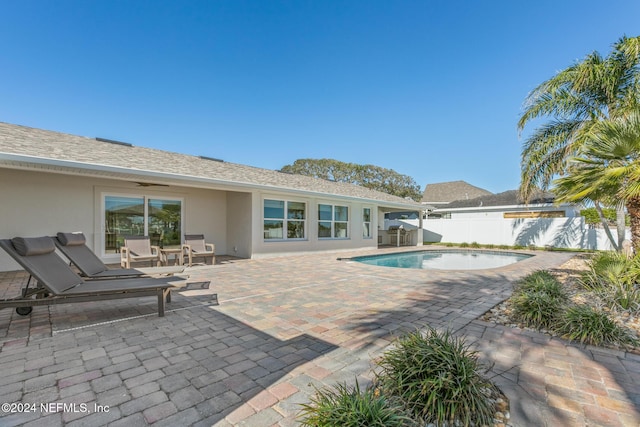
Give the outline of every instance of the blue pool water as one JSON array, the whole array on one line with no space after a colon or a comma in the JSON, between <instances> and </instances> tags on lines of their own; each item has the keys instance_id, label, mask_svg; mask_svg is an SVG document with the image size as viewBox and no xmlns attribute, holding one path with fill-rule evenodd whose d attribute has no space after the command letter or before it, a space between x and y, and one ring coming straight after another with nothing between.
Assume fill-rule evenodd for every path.
<instances>
[{"instance_id":1,"label":"blue pool water","mask_svg":"<svg viewBox=\"0 0 640 427\"><path fill-rule=\"evenodd\" d=\"M515 263L531 256L524 254L506 252L488 251L457 250L437 251L428 250L430 251L419 251L370 256L356 257L352 258L353 261L361 262L367 264L388 267L404 268L425 269L462 270L487 269L500 267Z\"/></svg>"}]
</instances>

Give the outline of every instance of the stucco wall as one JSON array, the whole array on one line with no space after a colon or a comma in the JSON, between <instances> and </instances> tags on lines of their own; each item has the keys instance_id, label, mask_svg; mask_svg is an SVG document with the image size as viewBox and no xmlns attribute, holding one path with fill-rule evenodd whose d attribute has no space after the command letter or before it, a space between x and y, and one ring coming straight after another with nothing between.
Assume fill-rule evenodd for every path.
<instances>
[{"instance_id":1,"label":"stucco wall","mask_svg":"<svg viewBox=\"0 0 640 427\"><path fill-rule=\"evenodd\" d=\"M348 250L377 247L377 231L378 217L377 206L348 201L338 201L324 198L296 197L275 193L266 193L256 192L253 196L253 258L278 255L287 255L323 251ZM307 206L306 231L306 238L302 240L276 241L264 239L262 218L263 214L263 199L286 200L304 202ZM318 204L328 204L349 206L349 237L345 239L318 239ZM371 208L371 221L372 237L367 239L363 238L363 207Z\"/></svg>"},{"instance_id":2,"label":"stucco wall","mask_svg":"<svg viewBox=\"0 0 640 427\"><path fill-rule=\"evenodd\" d=\"M87 245L97 253L101 253L103 228L102 223L102 194L141 194L160 197L180 197L184 202L183 230L195 233L204 233L208 240L215 242L218 253L226 253L226 214L226 192L178 187L139 187L134 183L122 181L71 176L18 170L0 169L0 238L9 238L17 236L31 236L54 235L59 231L82 231L87 237ZM0 250L0 271L16 270L21 268L5 252ZM110 254L102 259L107 263L118 262L118 254Z\"/></svg>"},{"instance_id":3,"label":"stucco wall","mask_svg":"<svg viewBox=\"0 0 640 427\"><path fill-rule=\"evenodd\" d=\"M227 254L245 258L250 258L252 253L252 228L251 224L252 204L252 197L251 193L245 193L229 192L227 195L227 223L226 225L228 240Z\"/></svg>"}]
</instances>

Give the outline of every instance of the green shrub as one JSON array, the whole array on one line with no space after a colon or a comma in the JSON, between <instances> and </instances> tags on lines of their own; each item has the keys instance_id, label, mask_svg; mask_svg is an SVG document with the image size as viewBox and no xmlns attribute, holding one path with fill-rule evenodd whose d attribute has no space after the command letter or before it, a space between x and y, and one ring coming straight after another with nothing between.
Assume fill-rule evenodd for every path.
<instances>
[{"instance_id":1,"label":"green shrub","mask_svg":"<svg viewBox=\"0 0 640 427\"><path fill-rule=\"evenodd\" d=\"M640 313L640 288L635 284L620 284L609 287L606 291L601 293L600 297L606 302L608 306L614 309L618 309L636 314Z\"/></svg>"},{"instance_id":2,"label":"green shrub","mask_svg":"<svg viewBox=\"0 0 640 427\"><path fill-rule=\"evenodd\" d=\"M402 406L393 402L381 395L377 389L368 388L361 392L358 382L352 389L345 384L340 384L332 389L321 389L316 391L309 404L302 404L301 419L301 425L309 427L335 427L340 426L351 427L369 426L376 427L398 427L411 425L411 418L405 415Z\"/></svg>"},{"instance_id":3,"label":"green shrub","mask_svg":"<svg viewBox=\"0 0 640 427\"><path fill-rule=\"evenodd\" d=\"M464 248L468 248L470 246L469 243L465 242L463 242L459 244L459 247Z\"/></svg>"},{"instance_id":4,"label":"green shrub","mask_svg":"<svg viewBox=\"0 0 640 427\"><path fill-rule=\"evenodd\" d=\"M614 252L601 252L588 262L589 270L584 273L581 278L582 286L598 295L611 309L616 309L640 313L640 290L638 286L640 279L640 258L629 259L625 255Z\"/></svg>"},{"instance_id":5,"label":"green shrub","mask_svg":"<svg viewBox=\"0 0 640 427\"><path fill-rule=\"evenodd\" d=\"M418 331L400 338L395 344L394 348L386 352L379 363L381 371L376 378L377 384L385 394L398 397L410 414L423 423L434 423L438 425L480 425L491 424L495 410L488 398L496 389L490 382L482 378L476 352L470 350L463 340L452 336L448 331L440 333L430 327L424 336Z\"/></svg>"},{"instance_id":6,"label":"green shrub","mask_svg":"<svg viewBox=\"0 0 640 427\"><path fill-rule=\"evenodd\" d=\"M587 224L601 224L601 220L595 208L587 208L580 211L580 215L584 217ZM615 224L617 220L617 216L616 209L612 208L603 208L602 211L605 218L611 224ZM625 222L628 227L630 220L630 216L625 214Z\"/></svg>"},{"instance_id":7,"label":"green shrub","mask_svg":"<svg viewBox=\"0 0 640 427\"><path fill-rule=\"evenodd\" d=\"M525 291L544 292L554 297L557 297L564 300L567 300L567 295L562 285L553 274L546 270L538 270L520 279L516 285L516 293Z\"/></svg>"},{"instance_id":8,"label":"green shrub","mask_svg":"<svg viewBox=\"0 0 640 427\"><path fill-rule=\"evenodd\" d=\"M624 283L636 283L640 275L637 267L638 261L628 258L622 254L610 251L597 253L588 263L589 270L581 276L581 282L586 289L596 291L601 291L612 285Z\"/></svg>"},{"instance_id":9,"label":"green shrub","mask_svg":"<svg viewBox=\"0 0 640 427\"><path fill-rule=\"evenodd\" d=\"M550 272L544 270L535 272L524 277L516 286L514 293L510 299L512 304L513 312L514 316L520 321L530 327L552 329L567 301L568 297L561 284Z\"/></svg>"},{"instance_id":10,"label":"green shrub","mask_svg":"<svg viewBox=\"0 0 640 427\"><path fill-rule=\"evenodd\" d=\"M495 246L494 244L485 244L487 245L483 245L488 249L492 249L496 247Z\"/></svg>"},{"instance_id":11,"label":"green shrub","mask_svg":"<svg viewBox=\"0 0 640 427\"><path fill-rule=\"evenodd\" d=\"M566 338L586 344L589 344L598 346L604 344L633 345L637 345L638 341L623 328L618 325L604 312L586 305L579 305L568 308L559 325L558 331L563 334Z\"/></svg>"},{"instance_id":12,"label":"green shrub","mask_svg":"<svg viewBox=\"0 0 640 427\"><path fill-rule=\"evenodd\" d=\"M482 246L479 243L474 241L470 245L471 248L479 248Z\"/></svg>"}]
</instances>

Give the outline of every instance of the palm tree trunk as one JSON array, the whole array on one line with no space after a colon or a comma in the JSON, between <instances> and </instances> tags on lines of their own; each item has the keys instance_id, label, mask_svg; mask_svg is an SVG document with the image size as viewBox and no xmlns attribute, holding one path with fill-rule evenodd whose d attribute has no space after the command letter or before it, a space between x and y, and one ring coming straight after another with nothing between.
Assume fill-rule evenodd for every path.
<instances>
[{"instance_id":1,"label":"palm tree trunk","mask_svg":"<svg viewBox=\"0 0 640 427\"><path fill-rule=\"evenodd\" d=\"M620 240L620 234L618 234L618 242L616 242L612 235L608 225L608 222L603 213L600 205L598 201L594 201L594 206L602 224L606 234L608 238L614 249L618 252L621 252L622 244ZM620 233L619 229L617 233ZM624 239L624 233L623 236Z\"/></svg>"},{"instance_id":2,"label":"palm tree trunk","mask_svg":"<svg viewBox=\"0 0 640 427\"><path fill-rule=\"evenodd\" d=\"M633 249L635 254L640 254L640 197L627 199L626 203L627 211L630 216L630 225L632 240Z\"/></svg>"},{"instance_id":3,"label":"palm tree trunk","mask_svg":"<svg viewBox=\"0 0 640 427\"><path fill-rule=\"evenodd\" d=\"M626 236L626 221L625 214L623 205L616 208L616 221L617 227L618 243L618 247L621 249Z\"/></svg>"}]
</instances>

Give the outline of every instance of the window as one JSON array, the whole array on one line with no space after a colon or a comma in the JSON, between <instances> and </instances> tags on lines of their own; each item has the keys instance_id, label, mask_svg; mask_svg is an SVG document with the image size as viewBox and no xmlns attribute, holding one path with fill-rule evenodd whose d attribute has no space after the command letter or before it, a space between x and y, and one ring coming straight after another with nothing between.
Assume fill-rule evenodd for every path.
<instances>
[{"instance_id":1,"label":"window","mask_svg":"<svg viewBox=\"0 0 640 427\"><path fill-rule=\"evenodd\" d=\"M151 198L145 196L123 196L105 195L104 200L104 252L118 252L123 244L125 236L150 236L151 244L163 247L177 246L181 244L182 226L182 200Z\"/></svg>"},{"instance_id":2,"label":"window","mask_svg":"<svg viewBox=\"0 0 640 427\"><path fill-rule=\"evenodd\" d=\"M372 238L371 227L371 209L369 208L363 208L363 238L367 239Z\"/></svg>"},{"instance_id":3,"label":"window","mask_svg":"<svg viewBox=\"0 0 640 427\"><path fill-rule=\"evenodd\" d=\"M318 225L318 238L348 238L348 207L344 206L337 206L320 204L318 207L318 216L319 220Z\"/></svg>"},{"instance_id":4,"label":"window","mask_svg":"<svg viewBox=\"0 0 640 427\"><path fill-rule=\"evenodd\" d=\"M264 199L264 211L263 215L264 227L264 240L305 239L306 204L302 202L276 200Z\"/></svg>"}]
</instances>

